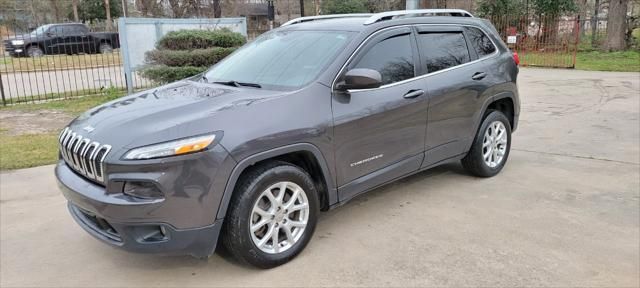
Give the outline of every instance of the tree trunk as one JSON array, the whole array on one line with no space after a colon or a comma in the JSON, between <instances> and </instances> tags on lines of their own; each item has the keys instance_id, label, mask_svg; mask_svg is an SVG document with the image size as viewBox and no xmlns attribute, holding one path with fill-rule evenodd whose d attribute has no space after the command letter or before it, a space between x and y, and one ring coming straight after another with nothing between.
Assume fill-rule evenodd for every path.
<instances>
[{"instance_id":1,"label":"tree trunk","mask_svg":"<svg viewBox=\"0 0 640 288\"><path fill-rule=\"evenodd\" d=\"M54 13L55 21L56 22L58 23L61 22L60 19L60 13L57 1L55 0L51 0L50 2Z\"/></svg>"},{"instance_id":2,"label":"tree trunk","mask_svg":"<svg viewBox=\"0 0 640 288\"><path fill-rule=\"evenodd\" d=\"M300 7L300 11L301 17L304 17L305 16L304 5L304 0L299 0Z\"/></svg>"},{"instance_id":3,"label":"tree trunk","mask_svg":"<svg viewBox=\"0 0 640 288\"><path fill-rule=\"evenodd\" d=\"M78 0L73 0L72 3L72 7L74 19L75 22L79 22L78 9Z\"/></svg>"},{"instance_id":4,"label":"tree trunk","mask_svg":"<svg viewBox=\"0 0 640 288\"><path fill-rule=\"evenodd\" d=\"M112 29L111 17L110 8L110 0L104 0L106 16L106 27L107 31L111 31Z\"/></svg>"},{"instance_id":5,"label":"tree trunk","mask_svg":"<svg viewBox=\"0 0 640 288\"><path fill-rule=\"evenodd\" d=\"M607 35L604 47L605 51L617 51L624 50L626 47L625 37L627 29L626 24L626 19L629 0L610 0L607 21Z\"/></svg>"},{"instance_id":6,"label":"tree trunk","mask_svg":"<svg viewBox=\"0 0 640 288\"><path fill-rule=\"evenodd\" d=\"M591 21L591 44L592 48L596 47L598 43L597 42L597 30L599 13L600 5L600 0L595 0L595 2L593 14Z\"/></svg>"},{"instance_id":7,"label":"tree trunk","mask_svg":"<svg viewBox=\"0 0 640 288\"><path fill-rule=\"evenodd\" d=\"M314 0L314 3L315 15L319 15L320 13L320 0Z\"/></svg>"},{"instance_id":8,"label":"tree trunk","mask_svg":"<svg viewBox=\"0 0 640 288\"><path fill-rule=\"evenodd\" d=\"M220 4L220 0L213 0L214 18L221 18L222 14L221 6Z\"/></svg>"}]
</instances>

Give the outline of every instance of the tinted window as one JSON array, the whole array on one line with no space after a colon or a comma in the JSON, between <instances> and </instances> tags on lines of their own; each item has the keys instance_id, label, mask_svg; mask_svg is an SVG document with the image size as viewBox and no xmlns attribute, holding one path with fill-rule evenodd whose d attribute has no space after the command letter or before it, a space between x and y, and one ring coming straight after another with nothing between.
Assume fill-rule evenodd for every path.
<instances>
[{"instance_id":1,"label":"tinted window","mask_svg":"<svg viewBox=\"0 0 640 288\"><path fill-rule=\"evenodd\" d=\"M366 68L376 70L382 75L382 84L384 85L400 81L414 77L414 67L412 49L410 39L410 34L405 34L385 39L378 43L366 52L362 58L351 68Z\"/></svg>"},{"instance_id":2,"label":"tinted window","mask_svg":"<svg viewBox=\"0 0 640 288\"><path fill-rule=\"evenodd\" d=\"M424 52L425 56L423 61L429 73L466 63L470 61L470 57L467 45L464 37L462 33L457 32L453 33L421 33L418 38L422 49Z\"/></svg>"},{"instance_id":3,"label":"tinted window","mask_svg":"<svg viewBox=\"0 0 640 288\"><path fill-rule=\"evenodd\" d=\"M271 33L266 33L241 48L211 68L206 74L208 81L233 81L259 84L268 89L292 89L300 87L314 80L329 62L333 60L335 55L347 44L353 34L352 32L338 31L276 31Z\"/></svg>"},{"instance_id":4,"label":"tinted window","mask_svg":"<svg viewBox=\"0 0 640 288\"><path fill-rule=\"evenodd\" d=\"M64 26L52 26L48 31L48 33L51 33L55 35L63 35L65 28Z\"/></svg>"},{"instance_id":5,"label":"tinted window","mask_svg":"<svg viewBox=\"0 0 640 288\"><path fill-rule=\"evenodd\" d=\"M474 48L477 53L479 58L489 55L495 52L497 48L493 44L489 38L484 32L477 28L467 27L467 35Z\"/></svg>"}]
</instances>

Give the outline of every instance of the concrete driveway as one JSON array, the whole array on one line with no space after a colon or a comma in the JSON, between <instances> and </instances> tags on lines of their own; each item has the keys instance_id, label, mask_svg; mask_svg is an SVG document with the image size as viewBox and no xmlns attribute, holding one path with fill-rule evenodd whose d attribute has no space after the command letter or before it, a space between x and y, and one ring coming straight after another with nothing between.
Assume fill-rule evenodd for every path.
<instances>
[{"instance_id":1,"label":"concrete driveway","mask_svg":"<svg viewBox=\"0 0 640 288\"><path fill-rule=\"evenodd\" d=\"M317 231L307 249L288 265L265 271L240 266L216 255L206 261L185 257L162 257L126 253L101 244L79 228L67 213L64 199L56 188L51 166L42 167L0 174L1 240L1 286L379 286L601 286L616 287L640 285L640 74L536 69L522 69L519 84L522 101L521 126L514 136L513 151L506 167L498 177L483 180L465 175L456 163L418 174L363 195L346 205L322 215Z\"/></svg>"}]
</instances>

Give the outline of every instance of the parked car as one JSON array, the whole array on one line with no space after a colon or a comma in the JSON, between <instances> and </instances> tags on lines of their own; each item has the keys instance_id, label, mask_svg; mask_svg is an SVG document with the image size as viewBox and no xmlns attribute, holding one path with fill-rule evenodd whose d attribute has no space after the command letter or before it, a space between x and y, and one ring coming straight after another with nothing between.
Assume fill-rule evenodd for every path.
<instances>
[{"instance_id":1,"label":"parked car","mask_svg":"<svg viewBox=\"0 0 640 288\"><path fill-rule=\"evenodd\" d=\"M109 53L120 47L118 33L108 32L90 32L89 28L85 25L80 23L63 23L61 24L48 24L39 27L28 34L20 35L4 40L4 45L5 49L11 56L16 57L26 56L31 57L39 57L48 54L67 54L69 55L83 53L89 54L94 53Z\"/></svg>"},{"instance_id":2,"label":"parked car","mask_svg":"<svg viewBox=\"0 0 640 288\"><path fill-rule=\"evenodd\" d=\"M213 253L218 241L240 261L264 268L273 267L287 262L300 253L312 237L320 212L334 208L365 192L403 177L449 162L460 161L470 174L482 177L495 176L505 165L509 155L512 131L517 127L520 107L516 82L518 71L517 61L488 21L471 17L432 17L439 14L468 15L458 10L419 10L388 12L370 15L338 15L297 19L259 37L198 76L128 96L91 109L73 121L60 134L60 158L55 173L73 218L90 234L113 246L136 252L190 255L206 258Z\"/></svg>"}]
</instances>

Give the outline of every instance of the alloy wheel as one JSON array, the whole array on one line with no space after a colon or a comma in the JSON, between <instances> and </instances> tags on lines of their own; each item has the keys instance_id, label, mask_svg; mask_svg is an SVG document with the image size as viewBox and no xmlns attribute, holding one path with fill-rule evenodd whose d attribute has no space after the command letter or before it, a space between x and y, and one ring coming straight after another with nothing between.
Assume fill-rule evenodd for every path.
<instances>
[{"instance_id":1,"label":"alloy wheel","mask_svg":"<svg viewBox=\"0 0 640 288\"><path fill-rule=\"evenodd\" d=\"M302 238L309 219L309 202L305 191L298 185L292 182L284 181L272 185L261 193L255 203L251 213L249 228L253 242L260 250L266 253L273 254L281 253L288 250Z\"/></svg>"},{"instance_id":2,"label":"alloy wheel","mask_svg":"<svg viewBox=\"0 0 640 288\"><path fill-rule=\"evenodd\" d=\"M482 149L483 158L486 165L492 168L494 168L500 164L503 160L507 149L508 139L506 127L504 125L501 121L494 121L489 125L484 134Z\"/></svg>"}]
</instances>

